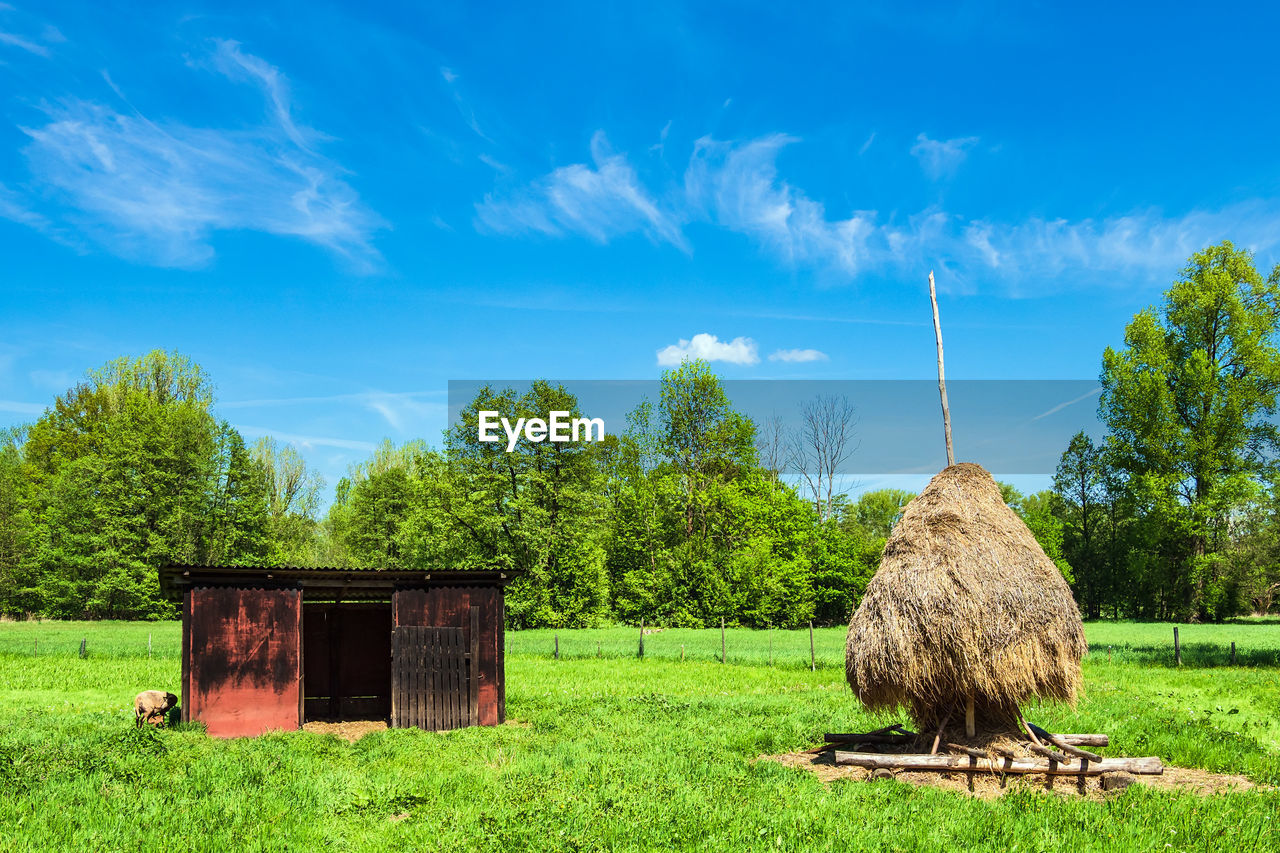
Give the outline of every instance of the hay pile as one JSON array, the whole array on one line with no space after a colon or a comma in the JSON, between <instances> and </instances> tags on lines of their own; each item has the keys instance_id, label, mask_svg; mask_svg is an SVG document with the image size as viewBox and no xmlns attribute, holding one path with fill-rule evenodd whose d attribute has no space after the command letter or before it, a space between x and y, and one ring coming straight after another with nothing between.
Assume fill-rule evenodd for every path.
<instances>
[{"instance_id":1,"label":"hay pile","mask_svg":"<svg viewBox=\"0 0 1280 853\"><path fill-rule=\"evenodd\" d=\"M978 464L960 463L942 470L907 508L886 544L881 564L851 620L846 647L847 678L856 696L871 709L905 708L922 731L938 726L944 716L962 720L966 698L973 696L979 727L1004 728L1013 723L1020 704L1033 696L1074 703L1081 682L1080 661L1087 649L1080 614L1065 580L1020 518L1004 502L992 476Z\"/></svg>"}]
</instances>

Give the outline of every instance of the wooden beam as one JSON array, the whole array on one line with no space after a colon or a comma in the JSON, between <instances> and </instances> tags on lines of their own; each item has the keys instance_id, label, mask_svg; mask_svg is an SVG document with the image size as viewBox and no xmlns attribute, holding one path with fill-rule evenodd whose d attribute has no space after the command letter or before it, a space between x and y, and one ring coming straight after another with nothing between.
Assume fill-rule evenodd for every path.
<instances>
[{"instance_id":1,"label":"wooden beam","mask_svg":"<svg viewBox=\"0 0 1280 853\"><path fill-rule=\"evenodd\" d=\"M856 740L871 736L886 735L914 737L915 733L905 729L900 723L861 733L824 733L824 740L829 743L845 740Z\"/></svg>"},{"instance_id":2,"label":"wooden beam","mask_svg":"<svg viewBox=\"0 0 1280 853\"><path fill-rule=\"evenodd\" d=\"M1086 746L1107 747L1109 744L1109 736L1105 734L1057 734L1053 736L1065 744L1080 746Z\"/></svg>"},{"instance_id":3,"label":"wooden beam","mask_svg":"<svg viewBox=\"0 0 1280 853\"><path fill-rule=\"evenodd\" d=\"M809 754L815 754L853 744L894 745L903 745L911 743L915 740L914 736L874 734L869 734L835 736L828 735L826 745L804 751Z\"/></svg>"},{"instance_id":4,"label":"wooden beam","mask_svg":"<svg viewBox=\"0 0 1280 853\"><path fill-rule=\"evenodd\" d=\"M937 754L944 730L950 717L951 711L948 711L941 721L932 743L930 754Z\"/></svg>"},{"instance_id":5,"label":"wooden beam","mask_svg":"<svg viewBox=\"0 0 1280 853\"><path fill-rule=\"evenodd\" d=\"M1064 763L1069 763L1070 759L1065 756L1046 747L1040 744L1030 744L1028 747L1030 751L1034 752L1056 762Z\"/></svg>"},{"instance_id":6,"label":"wooden beam","mask_svg":"<svg viewBox=\"0 0 1280 853\"><path fill-rule=\"evenodd\" d=\"M1123 771L1139 775L1159 775L1163 773L1163 765L1158 757L1124 758L1110 758L1069 769L1057 763L1044 762L1037 759L1004 759L999 761L981 760L972 765L969 756L914 754L902 755L836 751L834 760L837 765L864 767L870 769L894 769L898 770L948 772L976 770L989 773L1046 774L1071 776L1086 775L1092 776L1110 772Z\"/></svg>"}]
</instances>

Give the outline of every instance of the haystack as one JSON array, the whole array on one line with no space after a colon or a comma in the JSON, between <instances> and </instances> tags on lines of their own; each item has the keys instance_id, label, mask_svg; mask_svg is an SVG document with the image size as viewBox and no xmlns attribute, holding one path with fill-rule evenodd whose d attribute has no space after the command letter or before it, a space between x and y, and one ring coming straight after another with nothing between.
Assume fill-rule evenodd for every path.
<instances>
[{"instance_id":1,"label":"haystack","mask_svg":"<svg viewBox=\"0 0 1280 853\"><path fill-rule=\"evenodd\" d=\"M1080 661L1087 648L1080 614L1067 583L1021 519L1005 504L994 478L977 464L959 463L943 469L907 507L885 546L881 564L851 620L847 642L847 678L856 696L871 709L904 708L924 731L939 726L946 718L961 719L970 698L979 727L991 729L1016 725L1019 705L1034 696L1074 704L1081 682Z\"/></svg>"}]
</instances>

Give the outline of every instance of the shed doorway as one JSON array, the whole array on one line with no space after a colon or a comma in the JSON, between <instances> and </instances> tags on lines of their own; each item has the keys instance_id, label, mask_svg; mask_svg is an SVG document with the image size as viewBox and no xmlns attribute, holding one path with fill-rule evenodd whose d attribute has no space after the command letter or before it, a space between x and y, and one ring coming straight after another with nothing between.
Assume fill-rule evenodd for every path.
<instances>
[{"instance_id":1,"label":"shed doorway","mask_svg":"<svg viewBox=\"0 0 1280 853\"><path fill-rule=\"evenodd\" d=\"M391 655L392 611L390 602L303 602L303 666L304 722L316 721L335 722L373 720L388 721L391 713Z\"/></svg>"}]
</instances>

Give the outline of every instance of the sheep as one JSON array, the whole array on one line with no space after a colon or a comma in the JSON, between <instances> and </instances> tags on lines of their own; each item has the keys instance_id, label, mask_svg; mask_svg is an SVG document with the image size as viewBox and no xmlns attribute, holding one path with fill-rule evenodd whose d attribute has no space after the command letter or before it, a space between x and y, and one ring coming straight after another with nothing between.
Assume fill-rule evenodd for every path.
<instances>
[{"instance_id":1,"label":"sheep","mask_svg":"<svg viewBox=\"0 0 1280 853\"><path fill-rule=\"evenodd\" d=\"M179 698L171 693L153 690L140 692L134 699L135 719L135 727L141 727L144 720L154 725L160 725L164 722L167 712L177 704Z\"/></svg>"}]
</instances>

